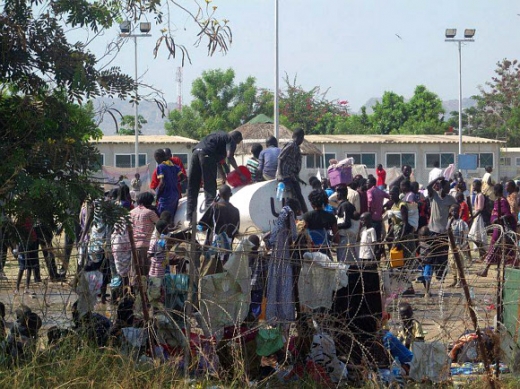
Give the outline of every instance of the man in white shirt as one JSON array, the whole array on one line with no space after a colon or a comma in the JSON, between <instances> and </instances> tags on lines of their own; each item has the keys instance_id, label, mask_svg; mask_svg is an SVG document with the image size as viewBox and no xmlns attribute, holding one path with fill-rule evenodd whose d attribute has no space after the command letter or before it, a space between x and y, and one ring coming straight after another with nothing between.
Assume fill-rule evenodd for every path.
<instances>
[{"instance_id":1,"label":"man in white shirt","mask_svg":"<svg viewBox=\"0 0 520 389\"><path fill-rule=\"evenodd\" d=\"M429 183L443 176L443 170L439 168L440 164L439 161L435 161L433 164L434 167L433 168L430 172L428 181Z\"/></svg>"},{"instance_id":2,"label":"man in white shirt","mask_svg":"<svg viewBox=\"0 0 520 389\"><path fill-rule=\"evenodd\" d=\"M360 196L357 190L358 186L359 185L357 181L352 181L352 183L348 185L348 189L347 198L349 202L355 206L357 212L361 212L361 207Z\"/></svg>"},{"instance_id":3,"label":"man in white shirt","mask_svg":"<svg viewBox=\"0 0 520 389\"><path fill-rule=\"evenodd\" d=\"M372 220L370 212L366 212L361 215L360 219L362 227L360 231L359 252L359 259L362 261L371 261L375 260L375 247L377 240L376 232L372 225Z\"/></svg>"},{"instance_id":4,"label":"man in white shirt","mask_svg":"<svg viewBox=\"0 0 520 389\"><path fill-rule=\"evenodd\" d=\"M486 166L485 169L486 173L483 175L482 182L482 193L486 196L488 196L493 202L495 199L494 191L493 189L496 182L494 181L491 173L493 172L492 166Z\"/></svg>"}]
</instances>

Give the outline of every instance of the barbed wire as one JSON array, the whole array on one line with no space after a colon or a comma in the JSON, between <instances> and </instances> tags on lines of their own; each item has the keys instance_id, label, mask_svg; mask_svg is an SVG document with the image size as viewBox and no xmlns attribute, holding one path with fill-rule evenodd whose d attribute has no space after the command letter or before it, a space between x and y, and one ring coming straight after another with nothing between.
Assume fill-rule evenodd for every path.
<instances>
[{"instance_id":1,"label":"barbed wire","mask_svg":"<svg viewBox=\"0 0 520 389\"><path fill-rule=\"evenodd\" d=\"M273 318L263 321L250 317L249 307L245 320L243 311L234 312L218 299L201 298L200 282L196 287L198 297L191 303L195 314L191 317L185 317L186 304L171 310L163 306L154 311L154 321L144 326L152 338L161 339L157 315L165 315L180 349L190 343L188 334L183 333L187 321L192 321L191 327L196 334L219 344L207 348L204 342L197 344L199 354L222 351L227 346L219 341L225 338L229 345L239 342L266 326L280 326L287 329L284 334L290 338L302 331L302 321L314 322L314 332L330 334L336 341L337 352L347 361L352 360L354 353L361 352L356 361L363 361L368 366L377 366L380 357L375 349L385 350L385 344L375 337L372 344L365 339L375 333L359 327L359 319L376 317L381 327L397 334L402 323L398 313L400 302L412 303L415 319L424 326L426 342L441 341L447 349L464 333L475 330L468 313L469 308L475 311L480 328L496 327L498 278L480 277L476 273L485 266L476 246L471 248L472 261L464 265L466 279L474 300L473 306L469 306L461 289L447 286L447 277L452 270L446 263L442 274L432 279L433 298L427 300L416 279L421 277L421 267L433 254L422 256L417 252L403 257L404 266L394 268L389 249L394 242L379 242L370 246L384 251L382 258L369 263L359 260L348 262L346 293L346 312L334 312L333 305L338 297L339 282L333 294L327 297L332 306L315 309L302 305L297 298L298 282L307 276L300 271L305 265L311 269L320 265L301 256L303 252L321 252L334 263L335 255L340 248L358 251L362 244L326 244L316 247L309 243L296 247L288 240L283 247L266 248L264 243L254 255L249 250L237 251L237 244L255 234L251 232L238 235L231 250L198 241L196 251L202 262L209 259L208 252L239 256L239 263L254 261L265 261L264 266L274 268L272 250L284 251L289 254L282 256L282 262L293 270L289 302L295 311L295 320ZM76 291L80 253L75 243L71 253L66 253L71 247L63 233L52 237L52 245L40 245L37 250L19 250L18 255L39 254L43 282L29 284L37 295L15 293L14 283L18 270L18 262L9 246L4 269L7 279L0 280L0 300L6 304L7 322L15 321L15 310L24 303L42 318L44 331L54 326L69 328L72 326L71 306L79 297ZM502 247L500 262L504 263L507 250L514 252L514 258L518 259L518 234L497 225L487 227L487 236L498 230L494 245ZM177 259L177 265L181 262L191 263L191 240L169 237L167 241ZM66 279L53 283L43 257L44 249L67 270ZM225 323L214 332L211 318L203 317L203 306L220 311ZM111 319L117 317L117 305L97 303L94 310ZM363 303L370 299L371 293L381 293L381 310L372 310ZM284 274L273 271L268 273L265 283L281 281ZM366 278L378 275L378 292L371 291ZM251 272L248 276L233 279L238 284L251 282ZM421 242L418 238L398 240L402 244L412 243L417 246ZM448 242L443 238L435 244L445 247L445 254L448 255ZM19 240L27 235L27 231L19 231L13 240ZM230 336L225 335L224 327L235 327ZM402 294L412 285L415 291L412 295ZM210 276L196 269L198 279ZM107 243L106 252L119 253ZM520 288L507 279L510 288ZM266 302L275 305L282 304L275 300ZM506 308L514 302L504 301ZM323 300L325 296L316 296L316 300ZM250 296L243 304L249 306ZM520 327L520 321L516 319L516 327ZM473 246L476 242L470 239L469 244ZM487 255L492 250L487 244ZM261 294L265 301L266 291ZM13 224L11 231L17 231Z\"/></svg>"}]
</instances>

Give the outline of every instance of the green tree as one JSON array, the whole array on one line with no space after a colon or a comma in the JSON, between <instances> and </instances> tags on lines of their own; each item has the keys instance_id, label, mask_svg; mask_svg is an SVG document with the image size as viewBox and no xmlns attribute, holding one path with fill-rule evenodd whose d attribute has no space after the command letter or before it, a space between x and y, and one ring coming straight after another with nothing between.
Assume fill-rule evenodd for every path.
<instances>
[{"instance_id":1,"label":"green tree","mask_svg":"<svg viewBox=\"0 0 520 389\"><path fill-rule=\"evenodd\" d=\"M414 95L406 104L408 116L400 131L401 133L418 134L435 134L444 133L448 126L442 121L444 110L442 106L442 100L434 93L430 91L423 85L419 85L415 88Z\"/></svg>"},{"instance_id":2,"label":"green tree","mask_svg":"<svg viewBox=\"0 0 520 389\"><path fill-rule=\"evenodd\" d=\"M135 115L124 115L120 121L120 127L118 131L118 135L135 135ZM139 114L138 117L138 134L141 135L142 131L143 124L147 124L147 120L143 116Z\"/></svg>"},{"instance_id":3,"label":"green tree","mask_svg":"<svg viewBox=\"0 0 520 389\"><path fill-rule=\"evenodd\" d=\"M372 120L373 128L377 133L382 134L399 133L403 125L408 119L408 109L407 105L404 101L404 97L389 91L387 91L383 94L381 102L378 101L373 107L373 111Z\"/></svg>"},{"instance_id":4,"label":"green tree","mask_svg":"<svg viewBox=\"0 0 520 389\"><path fill-rule=\"evenodd\" d=\"M70 210L79 210L82 200L88 195L95 195L98 189L91 181L91 173L99 169L99 152L91 143L91 139L97 139L103 135L94 123L92 105L81 106L69 102L64 92L55 92L46 96L37 97L6 94L0 95L0 119L2 127L9 136L4 137L0 145L0 157L4 161L0 166L0 197L3 201L3 212L9 216L15 216L19 220L29 217L33 220L37 219L51 226L62 222L71 232L72 224Z\"/></svg>"},{"instance_id":5,"label":"green tree","mask_svg":"<svg viewBox=\"0 0 520 389\"><path fill-rule=\"evenodd\" d=\"M335 134L376 134L378 133L375 128L371 125L371 121L370 116L367 115L365 110L365 116L362 111L359 115L351 115L347 117L343 118L338 118L335 130Z\"/></svg>"},{"instance_id":6,"label":"green tree","mask_svg":"<svg viewBox=\"0 0 520 389\"><path fill-rule=\"evenodd\" d=\"M170 112L168 120L165 124L166 134L187 136L194 138L201 138L212 132L219 130L230 131L253 118L260 113L265 113L272 117L272 111L267 113L268 107L272 107L272 94L266 91L259 91L256 86L254 77L249 77L243 82L235 84L235 73L233 69L222 70L218 69L203 72L202 76L193 81L191 92L194 98L189 107L185 107L180 111L174 111Z\"/></svg>"},{"instance_id":7,"label":"green tree","mask_svg":"<svg viewBox=\"0 0 520 389\"><path fill-rule=\"evenodd\" d=\"M512 61L505 59L497 63L497 68L490 82L486 82L485 87L480 88L480 95L476 96L477 102L477 114L473 119L473 124L476 128L475 131L481 136L497 139L502 139L507 141L507 145L511 147L520 146L520 63L516 60Z\"/></svg>"},{"instance_id":8,"label":"green tree","mask_svg":"<svg viewBox=\"0 0 520 389\"><path fill-rule=\"evenodd\" d=\"M194 139L200 139L205 136L204 127L204 122L200 115L189 106L182 107L182 111L176 110L172 110L169 114L168 119L165 123L165 130L168 135L173 135L182 136Z\"/></svg>"},{"instance_id":9,"label":"green tree","mask_svg":"<svg viewBox=\"0 0 520 389\"><path fill-rule=\"evenodd\" d=\"M65 31L82 28L90 32L88 39L122 20L128 19L135 23L142 17L155 20L157 24L174 25L172 18L189 16L198 29L196 44L206 41L209 55L218 50L226 52L231 39L230 30L226 20L218 20L215 16L216 7L207 0L202 7L196 4L183 6L168 1L179 12L162 13L167 0L147 1L130 0L116 1L94 1L60 0L44 3L34 0L8 1L1 2L0 17L0 45L2 57L0 69L0 156L4 160L0 167L0 198L3 213L20 221L27 216L49 224L62 223L69 226L74 217L69 211L78 209L82 199L89 194L94 195L99 192L98 183L91 181L91 173L99 168L99 151L89 143L102 135L94 123L91 104L80 106L74 103L87 101L91 97L101 95L123 98L129 97L136 88L133 78L122 73L118 67L103 67L100 62L88 49L88 42L69 42ZM165 46L171 56L182 55L182 59L189 58L186 48L174 38L175 31L164 27L156 45L155 56L161 46ZM131 96L137 101L139 96Z\"/></svg>"},{"instance_id":10,"label":"green tree","mask_svg":"<svg viewBox=\"0 0 520 389\"><path fill-rule=\"evenodd\" d=\"M159 48L164 45L171 56L175 57L180 54L183 60L189 57L186 47L175 39L176 30L170 30L167 26L175 23L174 16L184 19L187 14L198 29L196 44L207 41L208 54L212 55L217 49L226 53L231 37L231 32L226 19L220 20L215 17L216 7L207 0L202 7L195 2L189 6L182 6L167 0L157 0L144 2L139 0L97 1L59 0L46 4L33 0L3 1L0 15L2 58L0 69L0 81L26 94L44 94L51 85L63 88L69 97L79 101L97 95L106 94L123 98L135 89L133 77L122 74L118 67L101 68L95 56L87 50L87 42L69 43L64 30L83 28L98 33L125 19L138 22L141 17L147 17L166 27L159 30L162 34L157 42L154 54L157 55ZM165 16L162 8L167 2L180 12L169 11Z\"/></svg>"},{"instance_id":11,"label":"green tree","mask_svg":"<svg viewBox=\"0 0 520 389\"><path fill-rule=\"evenodd\" d=\"M308 134L333 133L336 116L348 116L348 103L346 100L338 101L331 101L326 98L326 92L322 93L320 87L315 87L307 91L297 84L296 77L291 81L286 74L284 80L287 89L280 93L280 113L284 118L289 128L301 127Z\"/></svg>"}]
</instances>

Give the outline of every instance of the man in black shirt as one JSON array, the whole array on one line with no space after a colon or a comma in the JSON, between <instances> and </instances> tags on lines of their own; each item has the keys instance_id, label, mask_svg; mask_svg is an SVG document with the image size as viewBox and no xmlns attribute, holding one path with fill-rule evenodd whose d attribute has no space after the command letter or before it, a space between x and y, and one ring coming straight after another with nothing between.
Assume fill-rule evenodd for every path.
<instances>
[{"instance_id":1,"label":"man in black shirt","mask_svg":"<svg viewBox=\"0 0 520 389\"><path fill-rule=\"evenodd\" d=\"M226 262L229 256L229 251L232 247L233 240L238 233L240 225L240 214L238 209L229 202L232 195L231 188L227 185L223 185L219 190L219 200L215 202L209 207L198 223L209 230L206 239L205 246L211 245L225 249L225 250L219 253L217 249L217 257Z\"/></svg>"},{"instance_id":2,"label":"man in black shirt","mask_svg":"<svg viewBox=\"0 0 520 389\"><path fill-rule=\"evenodd\" d=\"M231 243L237 234L240 226L240 214L238 209L229 202L232 195L231 188L227 185L223 185L219 190L220 199L212 204L212 205L205 213L198 223L211 230L213 234L217 235L225 232Z\"/></svg>"},{"instance_id":3,"label":"man in black shirt","mask_svg":"<svg viewBox=\"0 0 520 389\"><path fill-rule=\"evenodd\" d=\"M197 207L197 200L202 180L204 184L205 202L205 210L209 207L215 198L217 189L217 169L225 183L225 173L220 162L225 159L236 171L238 167L234 157L236 146L242 142L242 134L238 131L233 131L228 134L222 130L208 135L199 142L194 148L189 169L188 180L187 203L187 220L191 223L193 213ZM245 177L239 172L240 177L245 181Z\"/></svg>"}]
</instances>

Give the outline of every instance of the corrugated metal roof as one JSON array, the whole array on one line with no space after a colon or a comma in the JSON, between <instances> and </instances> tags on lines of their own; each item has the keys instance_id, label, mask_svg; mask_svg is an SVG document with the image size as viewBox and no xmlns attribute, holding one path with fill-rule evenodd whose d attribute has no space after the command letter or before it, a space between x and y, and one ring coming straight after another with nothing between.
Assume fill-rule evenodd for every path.
<instances>
[{"instance_id":1,"label":"corrugated metal roof","mask_svg":"<svg viewBox=\"0 0 520 389\"><path fill-rule=\"evenodd\" d=\"M441 143L450 144L458 144L459 140L458 135L374 135L370 134L364 135L305 135L305 139L314 144L368 144L429 144L437 144ZM506 142L493 139L467 136L463 136L462 143L465 144L502 144Z\"/></svg>"},{"instance_id":2,"label":"corrugated metal roof","mask_svg":"<svg viewBox=\"0 0 520 389\"><path fill-rule=\"evenodd\" d=\"M188 138L179 136L157 135L139 135L139 143L144 144L197 144L198 141ZM104 136L99 140L93 142L99 144L135 144L135 135L114 135L112 136Z\"/></svg>"}]
</instances>

